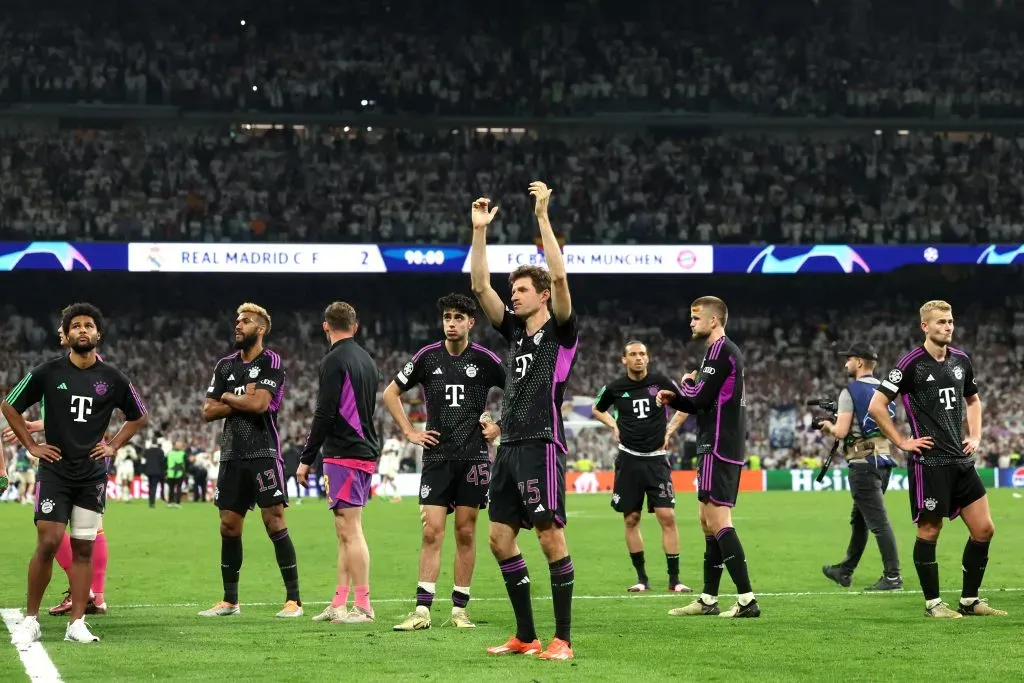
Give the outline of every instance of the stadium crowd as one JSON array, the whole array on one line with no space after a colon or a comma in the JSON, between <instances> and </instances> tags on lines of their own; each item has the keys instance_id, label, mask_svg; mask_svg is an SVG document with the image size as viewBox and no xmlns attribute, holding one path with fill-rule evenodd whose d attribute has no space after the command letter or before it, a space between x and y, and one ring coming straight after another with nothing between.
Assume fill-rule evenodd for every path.
<instances>
[{"instance_id":1,"label":"stadium crowd","mask_svg":"<svg viewBox=\"0 0 1024 683\"><path fill-rule=\"evenodd\" d=\"M533 214L523 190L533 178L543 178L554 186L553 216L567 241L578 243L787 243L1024 242L1024 147L1018 137L855 133L803 136L743 134L629 133L498 134L463 131L358 131L321 127L271 131L240 127L137 128L115 131L0 128L0 236L6 239L153 241L240 241L468 243L466 208L476 196L494 197L501 210L492 230L495 242L520 243L533 240Z\"/></svg>"},{"instance_id":2,"label":"stadium crowd","mask_svg":"<svg viewBox=\"0 0 1024 683\"><path fill-rule=\"evenodd\" d=\"M1016 38L1023 19L1007 2L972 3L966 12L955 8L965 3L922 0L832 2L723 0L683 4L664 1L632 5L596 0L554 4L533 1L490 6L482 13L470 0L453 0L439 5L408 0L344 3L308 2L298 12L292 5L229 0L213 5L195 0L159 0L141 5L84 6L65 0L5 2L4 59L0 61L0 103L53 103L88 102L169 105L191 109L319 113L368 110L446 114L561 115L623 110L737 112L794 116L1008 116L1024 112L1023 57Z\"/></svg>"},{"instance_id":3,"label":"stadium crowd","mask_svg":"<svg viewBox=\"0 0 1024 683\"><path fill-rule=\"evenodd\" d=\"M873 343L881 352L880 373L921 339L914 312L934 283L892 297L890 290L904 288L885 277L860 281L867 297L855 306L823 305L806 291L812 276L799 276L790 284L764 286L765 291L740 298L737 284L720 286L736 293L727 331L744 349L749 424L748 451L765 468L799 468L828 449L825 439L810 428L812 413L804 404L811 397L835 398L846 380L836 349L855 340ZM167 310L108 308L110 329L101 348L106 358L134 378L152 416L149 431L137 439L136 448L176 443L215 462L220 425L203 423L200 409L213 364L230 347L231 303L222 316L171 307ZM576 306L581 312L581 350L563 408L570 434L570 460L585 457L601 468L610 468L616 449L608 429L589 420L589 405L601 386L623 373L620 358L623 341L637 337L649 344L653 368L675 377L697 366L704 349L689 340L688 311L668 292L649 295L646 301L627 294L609 294L622 286L612 279L592 290L583 278L576 289ZM956 345L973 354L985 407L985 436L982 458L993 465L1024 449L1024 405L1016 380L1024 366L1024 316L1013 313L1024 306L1024 297L998 294L1006 285L980 279L973 284L945 283L963 290L964 305L957 309ZM288 375L287 393L280 416L281 436L286 448L301 442L310 423L315 400L317 364L326 347L317 323L320 312L300 308L269 307L275 319L268 344L282 355ZM362 293L360 341L373 353L385 378L380 390L416 350L440 336L432 299L405 302L404 308ZM0 389L12 388L33 365L55 354L54 322L34 312L9 311L0 337L6 363L0 368ZM796 422L789 447L774 447L770 432L775 410L795 410ZM477 339L501 354L505 351L498 335L483 322L474 332ZM672 444L674 466L689 466L686 428ZM382 403L375 414L381 436L401 438ZM842 277L814 284L825 301L843 289ZM424 416L417 389L404 396L413 420ZM403 469L417 472L419 453L412 445L405 451ZM225 289L210 282L186 285L189 291ZM142 291L161 285L153 278L134 281ZM394 288L403 292L440 290L437 285ZM644 291L656 291L657 279L634 283ZM499 414L499 393L493 393L490 409Z\"/></svg>"}]
</instances>

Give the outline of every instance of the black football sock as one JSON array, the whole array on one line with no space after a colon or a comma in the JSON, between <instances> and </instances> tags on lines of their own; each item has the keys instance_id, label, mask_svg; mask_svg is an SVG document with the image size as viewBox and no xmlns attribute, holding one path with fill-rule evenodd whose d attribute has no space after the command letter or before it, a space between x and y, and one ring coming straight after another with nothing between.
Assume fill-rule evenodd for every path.
<instances>
[{"instance_id":1,"label":"black football sock","mask_svg":"<svg viewBox=\"0 0 1024 683\"><path fill-rule=\"evenodd\" d=\"M704 557L704 582L703 593L710 596L717 596L720 588L720 583L724 567L722 559L722 554L718 542L713 535L705 535L706 547Z\"/></svg>"},{"instance_id":2,"label":"black football sock","mask_svg":"<svg viewBox=\"0 0 1024 683\"><path fill-rule=\"evenodd\" d=\"M453 590L452 595L453 608L465 609L467 606L470 599L469 593L457 590Z\"/></svg>"},{"instance_id":3,"label":"black football sock","mask_svg":"<svg viewBox=\"0 0 1024 683\"><path fill-rule=\"evenodd\" d=\"M423 606L429 610L431 608L435 593L430 587L425 587L422 583L418 583L416 595L416 607Z\"/></svg>"},{"instance_id":4,"label":"black football sock","mask_svg":"<svg viewBox=\"0 0 1024 683\"><path fill-rule=\"evenodd\" d=\"M301 607L301 600L299 590L299 578L297 566L297 558L294 545L286 528L271 535L270 538L273 543L276 557L286 590L286 601L296 601Z\"/></svg>"},{"instance_id":5,"label":"black football sock","mask_svg":"<svg viewBox=\"0 0 1024 683\"><path fill-rule=\"evenodd\" d=\"M238 605L239 575L243 557L241 536L222 536L221 566L224 595L223 600L228 603Z\"/></svg>"},{"instance_id":6,"label":"black football sock","mask_svg":"<svg viewBox=\"0 0 1024 683\"><path fill-rule=\"evenodd\" d=\"M734 528L727 527L720 530L716 535L723 562L731 577L740 595L752 593L743 547Z\"/></svg>"},{"instance_id":7,"label":"black football sock","mask_svg":"<svg viewBox=\"0 0 1024 683\"><path fill-rule=\"evenodd\" d=\"M517 624L516 636L521 642L530 643L537 639L533 615L528 569L522 555L518 554L514 557L498 562L515 615Z\"/></svg>"},{"instance_id":8,"label":"black football sock","mask_svg":"<svg viewBox=\"0 0 1024 683\"><path fill-rule=\"evenodd\" d=\"M649 581L645 569L645 560L644 551L630 552L630 558L636 572L638 582L646 585Z\"/></svg>"},{"instance_id":9,"label":"black football sock","mask_svg":"<svg viewBox=\"0 0 1024 683\"><path fill-rule=\"evenodd\" d=\"M938 564L936 560L936 543L917 538L915 544L913 554L914 562L925 599L931 601L940 597Z\"/></svg>"},{"instance_id":10,"label":"black football sock","mask_svg":"<svg viewBox=\"0 0 1024 683\"><path fill-rule=\"evenodd\" d=\"M980 542L968 538L962 557L963 579L962 598L978 598L980 588L988 562L988 554L990 541Z\"/></svg>"},{"instance_id":11,"label":"black football sock","mask_svg":"<svg viewBox=\"0 0 1024 683\"><path fill-rule=\"evenodd\" d=\"M667 571L669 578L669 583L671 588L674 588L679 582L679 554L666 554Z\"/></svg>"},{"instance_id":12,"label":"black football sock","mask_svg":"<svg viewBox=\"0 0 1024 683\"><path fill-rule=\"evenodd\" d=\"M570 634L571 624L572 599L575 574L571 557L568 555L560 560L549 564L554 612L555 632L555 637L571 644Z\"/></svg>"}]
</instances>

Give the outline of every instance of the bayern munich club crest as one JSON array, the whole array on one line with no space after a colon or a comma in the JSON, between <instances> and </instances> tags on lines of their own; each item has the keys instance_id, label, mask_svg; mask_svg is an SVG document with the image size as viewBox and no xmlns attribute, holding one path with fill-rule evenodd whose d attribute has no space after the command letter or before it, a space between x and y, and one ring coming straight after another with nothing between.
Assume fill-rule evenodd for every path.
<instances>
[{"instance_id":1,"label":"bayern munich club crest","mask_svg":"<svg viewBox=\"0 0 1024 683\"><path fill-rule=\"evenodd\" d=\"M472 378L476 377L478 370L477 366L471 364L465 368L465 372L467 377Z\"/></svg>"},{"instance_id":2,"label":"bayern munich club crest","mask_svg":"<svg viewBox=\"0 0 1024 683\"><path fill-rule=\"evenodd\" d=\"M963 370L961 367L957 366L958 367L955 367L953 372L956 379L958 380L962 380L964 375Z\"/></svg>"},{"instance_id":3,"label":"bayern munich club crest","mask_svg":"<svg viewBox=\"0 0 1024 683\"><path fill-rule=\"evenodd\" d=\"M253 366L249 371L248 375L250 379L255 379L260 375L260 370L258 366Z\"/></svg>"},{"instance_id":4,"label":"bayern munich club crest","mask_svg":"<svg viewBox=\"0 0 1024 683\"><path fill-rule=\"evenodd\" d=\"M103 396L107 393L109 389L109 385L106 383L101 381L94 384L94 390L97 396Z\"/></svg>"},{"instance_id":5,"label":"bayern munich club crest","mask_svg":"<svg viewBox=\"0 0 1024 683\"><path fill-rule=\"evenodd\" d=\"M648 391L649 395L653 397L657 395L659 390L657 386L649 386Z\"/></svg>"},{"instance_id":6,"label":"bayern munich club crest","mask_svg":"<svg viewBox=\"0 0 1024 683\"><path fill-rule=\"evenodd\" d=\"M420 499L426 499L429 495L431 490L430 486L424 484L420 490Z\"/></svg>"}]
</instances>

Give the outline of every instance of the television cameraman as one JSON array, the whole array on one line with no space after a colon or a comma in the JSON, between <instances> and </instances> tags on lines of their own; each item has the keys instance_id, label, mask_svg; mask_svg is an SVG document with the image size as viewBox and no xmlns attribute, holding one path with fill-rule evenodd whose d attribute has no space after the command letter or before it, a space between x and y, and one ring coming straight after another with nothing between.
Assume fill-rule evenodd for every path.
<instances>
[{"instance_id":1,"label":"television cameraman","mask_svg":"<svg viewBox=\"0 0 1024 683\"><path fill-rule=\"evenodd\" d=\"M870 345L858 343L838 355L846 357L845 368L851 380L839 397L835 421L822 420L819 427L822 432L842 441L843 454L848 464L849 484L854 503L851 515L852 534L845 559L837 565L826 565L822 568L825 576L843 587L848 587L866 546L869 530L875 536L882 557L883 574L875 584L864 589L868 591L900 590L903 586L895 537L884 505L884 494L888 486L892 469L896 464L892 456L889 442L868 413L868 408L879 382L872 374L878 359L877 353ZM890 415L895 416L895 403L889 403Z\"/></svg>"}]
</instances>

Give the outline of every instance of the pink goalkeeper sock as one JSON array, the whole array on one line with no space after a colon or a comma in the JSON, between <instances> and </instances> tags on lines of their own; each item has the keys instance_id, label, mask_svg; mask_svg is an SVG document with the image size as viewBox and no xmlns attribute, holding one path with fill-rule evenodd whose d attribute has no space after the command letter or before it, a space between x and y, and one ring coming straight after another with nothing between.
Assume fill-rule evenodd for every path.
<instances>
[{"instance_id":1,"label":"pink goalkeeper sock","mask_svg":"<svg viewBox=\"0 0 1024 683\"><path fill-rule=\"evenodd\" d=\"M354 605L367 611L371 611L370 598L369 599L370 588L368 584L363 586L354 586L355 596Z\"/></svg>"},{"instance_id":2,"label":"pink goalkeeper sock","mask_svg":"<svg viewBox=\"0 0 1024 683\"><path fill-rule=\"evenodd\" d=\"M103 596L105 585L105 581L108 563L108 547L106 535L103 531L100 531L96 538L93 546L92 565L92 590L95 596L95 601L98 605L103 603Z\"/></svg>"},{"instance_id":3,"label":"pink goalkeeper sock","mask_svg":"<svg viewBox=\"0 0 1024 683\"><path fill-rule=\"evenodd\" d=\"M69 572L71 567L73 558L72 553L69 534L65 533L62 539L56 554L56 560L59 565L68 575L69 584L70 582L70 576Z\"/></svg>"},{"instance_id":4,"label":"pink goalkeeper sock","mask_svg":"<svg viewBox=\"0 0 1024 683\"><path fill-rule=\"evenodd\" d=\"M338 608L343 607L347 604L349 593L349 586L342 586L338 585L334 597L331 603L331 608Z\"/></svg>"}]
</instances>

